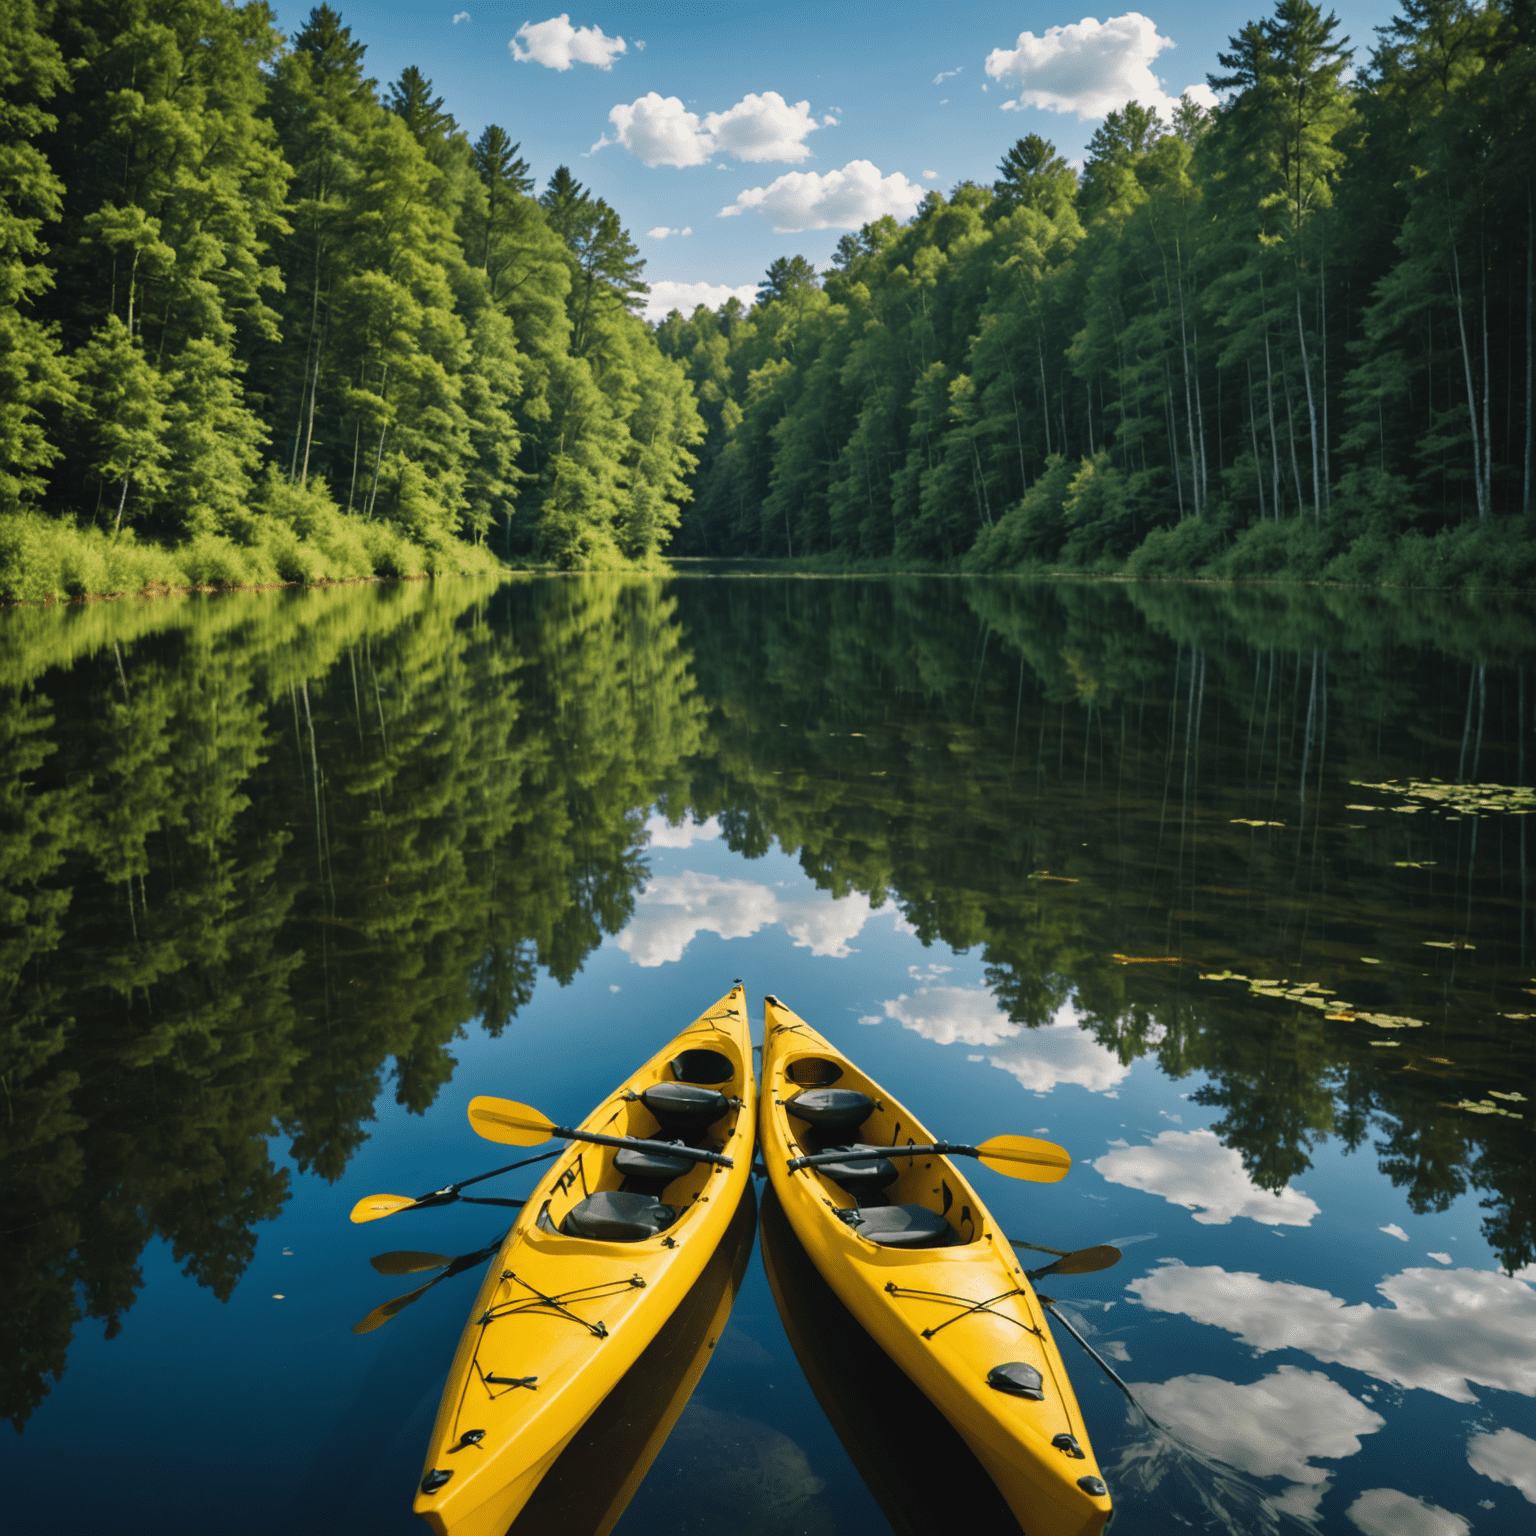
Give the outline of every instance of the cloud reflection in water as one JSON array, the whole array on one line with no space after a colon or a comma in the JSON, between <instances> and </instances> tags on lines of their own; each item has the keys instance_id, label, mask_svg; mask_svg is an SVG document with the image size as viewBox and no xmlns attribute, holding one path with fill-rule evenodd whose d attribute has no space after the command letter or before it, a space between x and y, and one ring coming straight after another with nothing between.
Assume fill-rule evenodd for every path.
<instances>
[{"instance_id":1,"label":"cloud reflection in water","mask_svg":"<svg viewBox=\"0 0 1536 1536\"><path fill-rule=\"evenodd\" d=\"M1320 1289L1212 1267L1192 1267L1167 1259L1159 1268L1127 1286L1150 1310L1182 1314L1229 1331L1260 1353L1292 1347L1403 1387L1419 1387L1459 1402L1477 1402L1471 1383L1536 1396L1536 1291L1523 1282L1491 1271L1411 1268L1383 1279L1376 1288L1391 1305L1350 1304Z\"/></svg>"},{"instance_id":2,"label":"cloud reflection in water","mask_svg":"<svg viewBox=\"0 0 1536 1536\"><path fill-rule=\"evenodd\" d=\"M1321 1212L1317 1203L1300 1191L1289 1187L1273 1193L1253 1184L1236 1149L1224 1146L1212 1131L1198 1130L1193 1132L1164 1131L1142 1146L1117 1146L1092 1164L1107 1181L1158 1195L1171 1203L1193 1211L1196 1223L1222 1226L1239 1216L1267 1225L1306 1227Z\"/></svg>"},{"instance_id":3,"label":"cloud reflection in water","mask_svg":"<svg viewBox=\"0 0 1536 1536\"><path fill-rule=\"evenodd\" d=\"M985 1050L992 1065L1012 1074L1025 1089L1044 1094L1060 1084L1078 1085L1095 1093L1114 1089L1129 1075L1130 1067L1078 1026L1076 1011L1068 1005L1060 1009L1050 1024L1034 1029L1013 1022L988 990L955 986L925 986L884 1002L885 1015L929 1040L942 1044L965 1044Z\"/></svg>"}]
</instances>

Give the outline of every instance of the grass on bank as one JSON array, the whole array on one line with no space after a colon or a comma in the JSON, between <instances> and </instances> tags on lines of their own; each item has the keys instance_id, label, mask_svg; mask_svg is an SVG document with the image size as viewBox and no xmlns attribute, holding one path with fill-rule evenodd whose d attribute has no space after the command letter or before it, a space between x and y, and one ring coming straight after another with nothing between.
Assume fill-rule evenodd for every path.
<instances>
[{"instance_id":1,"label":"grass on bank","mask_svg":"<svg viewBox=\"0 0 1536 1536\"><path fill-rule=\"evenodd\" d=\"M490 573L505 568L490 551L450 537L437 541L412 541L392 525L343 514L324 490L302 489L273 476L262 485L259 505L226 521L221 532L205 532L173 547L140 540L130 527L114 535L101 528L25 511L0 516L0 602L42 602L92 596L129 595L178 588L235 588L433 575Z\"/></svg>"}]
</instances>

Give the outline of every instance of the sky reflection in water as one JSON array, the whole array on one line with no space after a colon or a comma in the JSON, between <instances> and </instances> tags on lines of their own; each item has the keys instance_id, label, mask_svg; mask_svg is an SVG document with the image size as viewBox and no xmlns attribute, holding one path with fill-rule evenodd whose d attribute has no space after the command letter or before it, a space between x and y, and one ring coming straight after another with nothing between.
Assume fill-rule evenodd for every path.
<instances>
[{"instance_id":1,"label":"sky reflection in water","mask_svg":"<svg viewBox=\"0 0 1536 1536\"><path fill-rule=\"evenodd\" d=\"M409 1491L472 1280L447 1281L378 1332L355 1338L349 1325L414 1282L380 1280L366 1258L391 1242L459 1254L495 1236L496 1213L459 1207L401 1217L386 1238L344 1223L350 1202L373 1189L417 1190L491 1165L462 1118L475 1092L504 1092L574 1117L738 974L754 996L776 991L945 1135L1049 1134L1077 1160L1059 1187L976 1175L1009 1233L1062 1249L1124 1239L1119 1268L1050 1285L1075 1322L1134 1386L1139 1412L1063 1339L1094 1438L1130 1527L1445 1533L1519 1528L1536 1502L1536 1278L1529 1112L1533 959L1523 818L1455 803L1402 814L1389 780L1526 782L1531 632L1521 615L1221 594L948 582L679 582L359 592L19 616L3 676L13 818L9 1177L16 1208L3 1276L16 1351L6 1405L26 1427L10 1449L29 1529L192 1529L216 1507L228 1529L410 1530ZM754 1257L718 1354L619 1529L626 1536L679 1529L677 1495L710 1469L699 1518L747 1532L880 1530L883 1518L806 1385ZM100 1488L72 1475L88 1445Z\"/></svg>"}]
</instances>

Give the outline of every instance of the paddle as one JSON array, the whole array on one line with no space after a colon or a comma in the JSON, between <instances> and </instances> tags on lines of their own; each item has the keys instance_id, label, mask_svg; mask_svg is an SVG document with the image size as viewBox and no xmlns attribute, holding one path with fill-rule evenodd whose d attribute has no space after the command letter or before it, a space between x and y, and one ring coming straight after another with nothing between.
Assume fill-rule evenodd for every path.
<instances>
[{"instance_id":1,"label":"paddle","mask_svg":"<svg viewBox=\"0 0 1536 1536\"><path fill-rule=\"evenodd\" d=\"M1095 1273L1109 1268L1119 1262L1122 1256L1119 1249L1111 1245L1099 1245L1090 1248L1064 1253L1051 1264L1026 1272L1027 1277L1031 1282L1053 1275L1068 1276ZM1036 1247L1029 1244L1018 1244L1024 1247Z\"/></svg>"},{"instance_id":2,"label":"paddle","mask_svg":"<svg viewBox=\"0 0 1536 1536\"><path fill-rule=\"evenodd\" d=\"M977 1145L954 1144L946 1142L917 1145L841 1149L789 1159L788 1171L831 1163L868 1161L886 1157L930 1155L963 1155L977 1158L986 1166L1007 1176L1034 1182L1051 1183L1059 1181L1071 1170L1071 1156L1065 1149L1045 1141L1017 1135L1002 1135Z\"/></svg>"},{"instance_id":3,"label":"paddle","mask_svg":"<svg viewBox=\"0 0 1536 1536\"><path fill-rule=\"evenodd\" d=\"M554 1137L619 1148L653 1152L661 1150L671 1155L730 1168L734 1166L733 1158L722 1154L693 1148L674 1142L663 1143L636 1137L618 1137L559 1126L533 1107L497 1097L477 1096L471 1100L468 1111L471 1127L485 1139L511 1145L533 1145Z\"/></svg>"},{"instance_id":4,"label":"paddle","mask_svg":"<svg viewBox=\"0 0 1536 1536\"><path fill-rule=\"evenodd\" d=\"M557 1156L558 1151L519 1161L478 1176L453 1183L419 1197L407 1197L391 1194L370 1195L357 1202L349 1216L354 1224L377 1220L407 1209L432 1207L458 1202L505 1206L520 1208L526 1201L491 1197L468 1197L458 1194L462 1189L504 1173Z\"/></svg>"},{"instance_id":5,"label":"paddle","mask_svg":"<svg viewBox=\"0 0 1536 1536\"><path fill-rule=\"evenodd\" d=\"M383 1254L371 1261L381 1273L410 1273L444 1265L444 1272L413 1291L384 1303L377 1307L352 1327L353 1334L366 1334L382 1326L436 1285L482 1263L500 1250L500 1240L481 1251L450 1259L441 1255L405 1252ZM384 1268L385 1260L391 1264L407 1261L434 1261L414 1263L409 1268Z\"/></svg>"}]
</instances>

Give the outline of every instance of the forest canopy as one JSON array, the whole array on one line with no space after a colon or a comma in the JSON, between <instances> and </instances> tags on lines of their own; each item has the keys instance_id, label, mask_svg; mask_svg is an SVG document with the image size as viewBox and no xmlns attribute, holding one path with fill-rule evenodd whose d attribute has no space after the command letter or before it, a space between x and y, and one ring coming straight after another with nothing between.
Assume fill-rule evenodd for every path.
<instances>
[{"instance_id":1,"label":"forest canopy","mask_svg":"<svg viewBox=\"0 0 1536 1536\"><path fill-rule=\"evenodd\" d=\"M415 66L384 89L365 74L365 46L325 3L288 39L259 0L0 0L0 590L13 598L189 582L290 581L494 566L494 556L587 568L651 562L674 530L703 429L684 368L661 352L637 308L647 292L634 246L614 210L559 168L541 194L508 131L493 123L472 142Z\"/></svg>"},{"instance_id":2,"label":"forest canopy","mask_svg":"<svg viewBox=\"0 0 1536 1536\"><path fill-rule=\"evenodd\" d=\"M1528 0L1403 0L1399 16L1363 49L1310 0L1281 0L1270 17L1245 25L1221 53L1214 111L1185 96L1169 120L1134 100L1108 115L1092 136L1081 173L1034 133L1005 152L995 182L932 192L904 226L887 217L843 238L827 273L798 258L776 261L753 307L671 316L658 328L663 349L687 365L711 432L680 543L691 552L997 571L1048 566L1253 577L1282 573L1356 582L1536 581L1532 473L1533 246L1536 238L1536 12Z\"/></svg>"}]
</instances>

